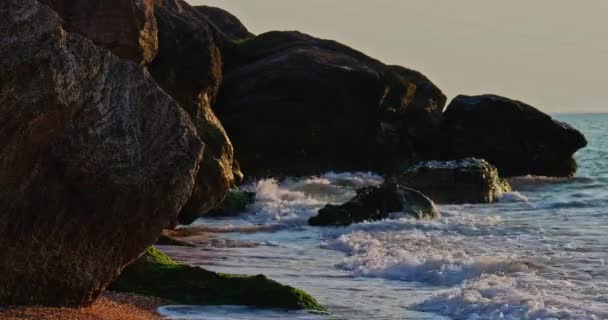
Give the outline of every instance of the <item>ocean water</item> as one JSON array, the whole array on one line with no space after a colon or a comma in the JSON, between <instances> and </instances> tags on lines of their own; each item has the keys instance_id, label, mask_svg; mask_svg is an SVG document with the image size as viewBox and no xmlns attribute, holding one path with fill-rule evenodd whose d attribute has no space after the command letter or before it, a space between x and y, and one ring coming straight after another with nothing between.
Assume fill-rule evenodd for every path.
<instances>
[{"instance_id":1,"label":"ocean water","mask_svg":"<svg viewBox=\"0 0 608 320\"><path fill-rule=\"evenodd\" d=\"M350 319L434 319L476 320L481 319L608 319L608 122L608 115L562 115L557 117L584 132L591 144L577 154L580 169L574 179L523 177L510 180L516 191L503 196L499 203L488 205L454 205L438 206L443 216L440 221L428 222L406 218L327 229L308 227L305 221L326 203L341 203L351 198L358 187L382 183L382 177L371 173L329 173L321 176L279 181L269 179L254 182L245 187L257 191L257 201L240 218L202 219L195 222L210 234L191 238L198 246L194 248L162 247L177 259L213 270L233 273L264 274L278 281L305 289L330 310L331 315L318 315L301 312L289 313L278 310L256 310L240 307L199 307L167 306L160 311L171 319Z\"/></svg>"}]
</instances>

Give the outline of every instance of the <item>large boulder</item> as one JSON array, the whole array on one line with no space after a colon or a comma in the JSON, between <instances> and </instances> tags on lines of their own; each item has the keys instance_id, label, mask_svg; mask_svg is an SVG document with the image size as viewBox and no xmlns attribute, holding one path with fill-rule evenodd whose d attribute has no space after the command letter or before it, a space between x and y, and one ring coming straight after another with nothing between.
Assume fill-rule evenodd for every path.
<instances>
[{"instance_id":1,"label":"large boulder","mask_svg":"<svg viewBox=\"0 0 608 320\"><path fill-rule=\"evenodd\" d=\"M107 49L122 58L132 60L138 63L146 63L153 60L158 49L157 28L154 12L154 0L81 0L77 1L69 0L40 0L38 1L49 6L61 15L64 21L64 26L67 31L78 33L93 41L97 45Z\"/></svg>"},{"instance_id":2,"label":"large boulder","mask_svg":"<svg viewBox=\"0 0 608 320\"><path fill-rule=\"evenodd\" d=\"M234 41L241 41L250 38L254 36L238 18L229 12L220 8L207 6L196 6L194 7L210 21L230 39Z\"/></svg>"},{"instance_id":3,"label":"large boulder","mask_svg":"<svg viewBox=\"0 0 608 320\"><path fill-rule=\"evenodd\" d=\"M396 171L402 163L412 164L426 157L416 148L420 143L435 144L430 140L439 130L439 121L446 97L427 79L410 70L391 67L337 42L319 39L297 32L270 32L238 43L235 58L226 65L223 83L218 101L214 109L234 143L238 159L245 172L256 175L279 174L301 175L318 173L329 170L359 170Z\"/></svg>"},{"instance_id":4,"label":"large boulder","mask_svg":"<svg viewBox=\"0 0 608 320\"><path fill-rule=\"evenodd\" d=\"M553 119L548 115L525 103L494 95L470 96L460 95L452 101L444 114L442 126L443 144L442 157L447 160L469 157L483 158L496 166L501 174L506 177L526 175L557 176L572 176L576 170L576 164L573 155L576 151L586 146L587 142L583 134L569 125Z\"/></svg>"},{"instance_id":5,"label":"large boulder","mask_svg":"<svg viewBox=\"0 0 608 320\"><path fill-rule=\"evenodd\" d=\"M353 199L342 205L327 205L318 211L319 214L309 219L309 224L313 226L343 226L368 221L382 220L393 217L406 216L411 216L420 219L436 219L441 216L433 201L418 191L397 184L387 183L377 187L368 187L358 190L356 195Z\"/></svg>"},{"instance_id":6,"label":"large boulder","mask_svg":"<svg viewBox=\"0 0 608 320\"><path fill-rule=\"evenodd\" d=\"M389 66L394 72L405 81L415 85L415 91L409 103L407 117L397 117L393 122L393 126L398 126L399 130L405 132L409 136L415 150L419 154L424 158L437 158L439 155L439 144L442 113L448 99L439 88L424 75L417 71L400 66Z\"/></svg>"},{"instance_id":7,"label":"large boulder","mask_svg":"<svg viewBox=\"0 0 608 320\"><path fill-rule=\"evenodd\" d=\"M135 259L149 246L154 243L164 227L173 224L180 209L190 196L203 151L203 146L189 117L172 98L159 88L144 68L132 62L125 62L80 36L63 31L59 16L49 8L33 0L5 0L0 3L0 116L2 122L0 133L0 304L86 305L92 302L120 272L123 267Z\"/></svg>"},{"instance_id":8,"label":"large boulder","mask_svg":"<svg viewBox=\"0 0 608 320\"><path fill-rule=\"evenodd\" d=\"M398 180L400 184L420 191L437 203L448 204L471 203L494 203L506 192L510 192L511 188L507 181L500 179L497 168L482 159L468 158L454 161L428 161L420 163L408 169L399 176Z\"/></svg>"},{"instance_id":9,"label":"large boulder","mask_svg":"<svg viewBox=\"0 0 608 320\"><path fill-rule=\"evenodd\" d=\"M233 147L223 127L211 108L222 80L222 62L219 48L215 42L215 35L208 21L195 9L182 0L157 0L156 15L159 32L159 48L157 56L148 66L152 75L164 90L173 96L190 115L200 135L206 146L194 193L180 214L180 222L187 225L205 213L221 204L229 189L243 178L238 166L233 160Z\"/></svg>"}]
</instances>

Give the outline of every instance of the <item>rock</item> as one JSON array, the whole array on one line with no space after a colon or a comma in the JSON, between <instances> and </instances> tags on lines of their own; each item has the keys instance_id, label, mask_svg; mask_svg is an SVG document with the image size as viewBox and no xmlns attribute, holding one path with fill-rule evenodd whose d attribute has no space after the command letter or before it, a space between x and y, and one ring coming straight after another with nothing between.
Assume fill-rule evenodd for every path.
<instances>
[{"instance_id":1,"label":"rock","mask_svg":"<svg viewBox=\"0 0 608 320\"><path fill-rule=\"evenodd\" d=\"M116 282L109 288L114 291L134 293L162 298L176 303L190 305L242 305L263 308L294 309L307 309L324 312L325 308L318 303L312 296L301 290L280 284L261 275L249 276L221 274L190 266L177 263L154 247L150 248L141 258L127 268Z\"/></svg>"},{"instance_id":2,"label":"rock","mask_svg":"<svg viewBox=\"0 0 608 320\"><path fill-rule=\"evenodd\" d=\"M412 216L421 219L436 219L440 217L440 213L431 200L423 194L415 190L395 184L385 184L379 187L368 187L358 190L356 197L344 204L340 205L328 205L318 211L318 215L309 219L309 224L313 226L343 226L368 221L381 220L394 217L393 213L403 212L406 215Z\"/></svg>"},{"instance_id":3,"label":"rock","mask_svg":"<svg viewBox=\"0 0 608 320\"><path fill-rule=\"evenodd\" d=\"M442 127L443 143L442 158L446 160L461 159L467 157L483 158L497 167L502 176L509 177L527 175L554 176L572 176L576 170L576 163L573 157L574 152L588 145L584 135L569 125L556 120L525 103L494 95L466 96L460 95L452 101L445 112Z\"/></svg>"},{"instance_id":4,"label":"rock","mask_svg":"<svg viewBox=\"0 0 608 320\"><path fill-rule=\"evenodd\" d=\"M33 0L5 0L0 3L0 115L1 122L0 139L0 305L27 304L78 306L90 304L120 272L123 267L135 259L155 241L163 228L172 224L194 188L194 179L202 156L203 146L189 117L172 98L159 88L144 68L134 63L123 61L78 35L62 30L60 17L50 9Z\"/></svg>"},{"instance_id":5,"label":"rock","mask_svg":"<svg viewBox=\"0 0 608 320\"><path fill-rule=\"evenodd\" d=\"M158 49L157 28L154 12L154 0L81 0L77 1L69 0L40 0L38 1L49 6L61 15L64 21L64 26L67 31L78 33L91 40L97 45L107 49L122 58L131 60L140 63L147 63L153 60Z\"/></svg>"},{"instance_id":6,"label":"rock","mask_svg":"<svg viewBox=\"0 0 608 320\"><path fill-rule=\"evenodd\" d=\"M219 207L212 210L206 216L220 217L235 216L245 211L250 204L254 203L256 196L256 192L251 192L239 190L231 190L228 194L223 202Z\"/></svg>"},{"instance_id":7,"label":"rock","mask_svg":"<svg viewBox=\"0 0 608 320\"><path fill-rule=\"evenodd\" d=\"M179 220L181 224L189 224L205 213L221 204L229 189L242 179L242 173L233 158L233 147L224 129L211 108L222 79L222 62L219 48L215 45L213 32L207 20L188 4L180 0L159 0L156 15L159 32L159 50L155 60L148 66L152 75L164 90L171 94L190 115L206 148L194 191L191 198L180 213Z\"/></svg>"},{"instance_id":8,"label":"rock","mask_svg":"<svg viewBox=\"0 0 608 320\"><path fill-rule=\"evenodd\" d=\"M437 158L439 155L440 136L442 115L443 110L446 104L447 98L439 88L420 72L400 66L390 66L391 69L406 81L415 85L416 89L411 100L407 117L402 117L395 120L401 130L406 132L413 144L413 148L425 158Z\"/></svg>"},{"instance_id":9,"label":"rock","mask_svg":"<svg viewBox=\"0 0 608 320\"><path fill-rule=\"evenodd\" d=\"M333 170L397 171L403 163L415 163L424 156L415 147L429 135L436 135L445 98L438 89L424 77L406 69L399 71L337 42L319 39L296 32L269 32L237 44L236 58L225 66L224 82L214 109L232 140L240 163L246 173L257 176L276 175L307 175Z\"/></svg>"},{"instance_id":10,"label":"rock","mask_svg":"<svg viewBox=\"0 0 608 320\"><path fill-rule=\"evenodd\" d=\"M486 161L481 159L469 158L461 160L440 162L436 161L429 161L420 163L406 170L398 179L399 184L418 190L426 195L436 203L449 204L472 203L494 203L505 192L510 192L511 188L507 181L500 178L497 169Z\"/></svg>"},{"instance_id":11,"label":"rock","mask_svg":"<svg viewBox=\"0 0 608 320\"><path fill-rule=\"evenodd\" d=\"M198 12L202 14L210 21L230 39L234 41L239 41L250 38L254 36L243 24L236 16L220 8L207 6L195 6Z\"/></svg>"}]
</instances>

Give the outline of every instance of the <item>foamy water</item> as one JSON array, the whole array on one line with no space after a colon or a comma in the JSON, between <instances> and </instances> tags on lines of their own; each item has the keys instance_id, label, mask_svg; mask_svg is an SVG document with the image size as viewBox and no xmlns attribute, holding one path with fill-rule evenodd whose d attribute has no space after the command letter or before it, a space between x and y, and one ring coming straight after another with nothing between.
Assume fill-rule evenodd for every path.
<instances>
[{"instance_id":1,"label":"foamy water","mask_svg":"<svg viewBox=\"0 0 608 320\"><path fill-rule=\"evenodd\" d=\"M419 221L407 218L359 224L340 228L311 228L305 221L326 203L341 203L351 198L358 187L381 184L382 178L371 173L330 173L317 177L298 179L256 181L245 188L257 191L257 201L241 217L225 219L203 219L196 222L219 233L218 238L230 244L205 243L196 248L163 248L179 259L217 271L254 274L263 273L275 279L307 290L331 310L331 315L285 314L224 307L212 309L172 309L171 319L245 319L274 319L306 319L311 316L326 319L608 319L608 167L608 145L604 140L608 116L580 116L562 118L586 133L591 145L578 154L580 168L578 177L571 179L524 177L512 180L515 191L504 195L499 203L490 205L462 205L440 206L443 218L438 221Z\"/></svg>"}]
</instances>

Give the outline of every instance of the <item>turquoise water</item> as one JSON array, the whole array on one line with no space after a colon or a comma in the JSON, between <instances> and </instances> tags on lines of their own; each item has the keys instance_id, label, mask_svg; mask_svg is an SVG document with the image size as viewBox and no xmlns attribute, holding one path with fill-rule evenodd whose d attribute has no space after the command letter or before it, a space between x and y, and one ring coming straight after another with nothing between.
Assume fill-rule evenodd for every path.
<instances>
[{"instance_id":1,"label":"turquoise water","mask_svg":"<svg viewBox=\"0 0 608 320\"><path fill-rule=\"evenodd\" d=\"M511 180L515 191L504 196L498 204L439 206L444 218L437 222L424 222L407 219L361 224L343 228L323 229L306 227L306 219L328 202L338 203L349 199L358 187L381 183L382 178L371 173L331 173L318 177L283 181L261 180L246 187L258 191L257 200L242 217L231 219L202 219L197 222L213 233L212 237L191 238L200 245L195 248L162 248L180 260L222 272L257 274L262 273L279 281L307 290L332 312L330 316L262 311L230 307L209 308L173 307L163 311L174 319L467 319L608 319L608 142L608 115L558 115L559 119L567 122L585 133L591 144L576 155L580 169L574 179L555 179L540 177L523 177Z\"/></svg>"}]
</instances>

